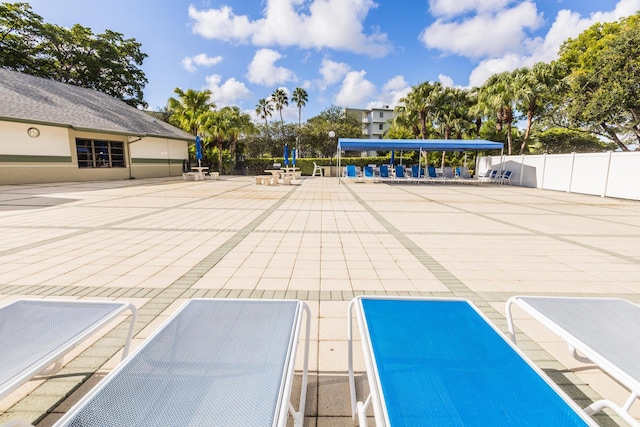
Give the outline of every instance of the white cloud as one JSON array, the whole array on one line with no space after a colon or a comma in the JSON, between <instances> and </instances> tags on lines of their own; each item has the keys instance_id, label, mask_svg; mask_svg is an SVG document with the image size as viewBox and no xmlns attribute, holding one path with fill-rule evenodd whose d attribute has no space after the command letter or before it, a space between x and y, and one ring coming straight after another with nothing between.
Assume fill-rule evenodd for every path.
<instances>
[{"instance_id":1,"label":"white cloud","mask_svg":"<svg viewBox=\"0 0 640 427\"><path fill-rule=\"evenodd\" d=\"M514 0L458 0L454 1L448 0L429 0L430 13L435 16L453 16L473 11L482 12L494 11L502 9Z\"/></svg>"},{"instance_id":2,"label":"white cloud","mask_svg":"<svg viewBox=\"0 0 640 427\"><path fill-rule=\"evenodd\" d=\"M252 83L270 86L296 80L295 74L290 70L286 68L274 65L282 56L279 52L269 49L259 49L256 53L251 63L249 64L247 78Z\"/></svg>"},{"instance_id":3,"label":"white cloud","mask_svg":"<svg viewBox=\"0 0 640 427\"><path fill-rule=\"evenodd\" d=\"M525 1L512 8L498 11L494 13L482 13L458 22L439 19L425 29L419 38L427 47L438 49L448 53L454 53L465 57L476 58L488 56L496 56L522 49L523 44L526 39L525 30L536 30L542 23L542 17L537 11L536 5L530 1Z\"/></svg>"},{"instance_id":4,"label":"white cloud","mask_svg":"<svg viewBox=\"0 0 640 427\"><path fill-rule=\"evenodd\" d=\"M323 89L327 87L335 84L342 80L347 73L352 69L348 64L344 63L337 62L324 58L322 61L321 66L319 71L322 77L321 85Z\"/></svg>"},{"instance_id":5,"label":"white cloud","mask_svg":"<svg viewBox=\"0 0 640 427\"><path fill-rule=\"evenodd\" d=\"M481 61L471 73L469 79L469 86L480 86L493 74L505 71L511 71L522 66L530 66L539 61L549 62L557 58L561 44L569 38L574 38L592 25L598 22L611 22L636 13L640 8L640 0L620 0L612 11L592 13L589 17L583 17L578 13L566 9L560 10L546 35L542 38L531 38L523 40L523 49L519 52L510 52L500 56L490 57Z\"/></svg>"},{"instance_id":6,"label":"white cloud","mask_svg":"<svg viewBox=\"0 0 640 427\"><path fill-rule=\"evenodd\" d=\"M207 86L212 92L212 100L217 104L218 108L235 104L237 100L250 98L252 95L249 89L245 85L244 83L238 81L234 78L227 79L222 85L222 76L214 74L206 77Z\"/></svg>"},{"instance_id":7,"label":"white cloud","mask_svg":"<svg viewBox=\"0 0 640 427\"><path fill-rule=\"evenodd\" d=\"M383 107L386 106L393 108L398 104L399 99L407 95L411 89L411 87L407 82L403 76L398 75L391 78L384 84L378 97Z\"/></svg>"},{"instance_id":8,"label":"white cloud","mask_svg":"<svg viewBox=\"0 0 640 427\"><path fill-rule=\"evenodd\" d=\"M193 31L206 38L232 42L249 43L258 46L295 46L303 48L330 48L374 56L385 56L392 48L387 39L387 35L376 30L369 34L365 34L363 24L368 12L377 6L373 0L266 0L263 17L253 20L248 16L235 15L229 6L223 6L218 9L197 10L192 4L188 10L190 18L194 21Z\"/></svg>"},{"instance_id":9,"label":"white cloud","mask_svg":"<svg viewBox=\"0 0 640 427\"><path fill-rule=\"evenodd\" d=\"M344 107L350 107L364 105L367 101L375 96L376 92L376 88L374 84L365 78L366 71L363 70L359 71L351 71L346 74L339 91L335 98L335 104Z\"/></svg>"},{"instance_id":10,"label":"white cloud","mask_svg":"<svg viewBox=\"0 0 640 427\"><path fill-rule=\"evenodd\" d=\"M197 66L201 66L208 67L215 65L222 61L222 56L210 57L204 53L202 53L192 57L185 57L182 62L183 66L186 70L190 72L194 72L197 70Z\"/></svg>"}]
</instances>

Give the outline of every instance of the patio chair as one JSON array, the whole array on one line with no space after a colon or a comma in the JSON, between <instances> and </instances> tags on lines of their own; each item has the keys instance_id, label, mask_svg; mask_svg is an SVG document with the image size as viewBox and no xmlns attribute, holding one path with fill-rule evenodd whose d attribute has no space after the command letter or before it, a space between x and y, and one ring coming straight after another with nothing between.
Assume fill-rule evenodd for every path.
<instances>
[{"instance_id":1,"label":"patio chair","mask_svg":"<svg viewBox=\"0 0 640 427\"><path fill-rule=\"evenodd\" d=\"M368 166L364 166L364 178L372 180L375 178L374 171L373 167L370 165Z\"/></svg>"},{"instance_id":2,"label":"patio chair","mask_svg":"<svg viewBox=\"0 0 640 427\"><path fill-rule=\"evenodd\" d=\"M454 175L452 167L444 167L443 170L443 179L446 181L451 181L454 179Z\"/></svg>"},{"instance_id":3,"label":"patio chair","mask_svg":"<svg viewBox=\"0 0 640 427\"><path fill-rule=\"evenodd\" d=\"M323 175L323 169L315 162L313 162L314 167L312 175L314 177L315 177L317 172L320 177L324 176Z\"/></svg>"},{"instance_id":4,"label":"patio chair","mask_svg":"<svg viewBox=\"0 0 640 427\"><path fill-rule=\"evenodd\" d=\"M380 178L383 180L387 180L390 178L389 175L389 170L387 165L383 164L384 165L380 165L379 169L380 173Z\"/></svg>"},{"instance_id":5,"label":"patio chair","mask_svg":"<svg viewBox=\"0 0 640 427\"><path fill-rule=\"evenodd\" d=\"M293 300L193 299L188 301L173 315L125 361L118 366L61 418L55 426L95 425L130 426L285 426L290 413L295 426L303 425L307 383L310 319L309 310L305 302ZM290 401L293 384L295 357L302 326L302 318L306 313L306 319L303 367L299 407L297 412Z\"/></svg>"},{"instance_id":6,"label":"patio chair","mask_svg":"<svg viewBox=\"0 0 640 427\"><path fill-rule=\"evenodd\" d=\"M395 174L394 181L400 181L409 182L408 178L405 174L405 170L403 165L396 165L395 168Z\"/></svg>"},{"instance_id":7,"label":"patio chair","mask_svg":"<svg viewBox=\"0 0 640 427\"><path fill-rule=\"evenodd\" d=\"M521 352L469 301L460 299L443 299L363 296L353 299L348 308L348 363L352 415L363 426L367 426L366 411L372 406L376 426L418 425L477 426L533 425L548 426L597 425L573 401ZM353 366L353 310L359 327L370 394L363 400L357 399Z\"/></svg>"},{"instance_id":8,"label":"patio chair","mask_svg":"<svg viewBox=\"0 0 640 427\"><path fill-rule=\"evenodd\" d=\"M496 182L500 184L504 183L505 181L509 183L510 186L511 184L511 179L512 171L508 170L504 171L502 171L499 176L495 179Z\"/></svg>"},{"instance_id":9,"label":"patio chair","mask_svg":"<svg viewBox=\"0 0 640 427\"><path fill-rule=\"evenodd\" d=\"M136 307L126 302L120 302L73 300L41 300L21 299L0 308L0 392L1 399L30 379L37 375L50 375L62 366L64 356L70 351L95 333L126 310L130 310L132 315L122 357L128 354L136 318Z\"/></svg>"},{"instance_id":10,"label":"patio chair","mask_svg":"<svg viewBox=\"0 0 640 427\"><path fill-rule=\"evenodd\" d=\"M357 170L355 165L347 165L346 168L346 174L347 178L353 179L357 178Z\"/></svg>"},{"instance_id":11,"label":"patio chair","mask_svg":"<svg viewBox=\"0 0 640 427\"><path fill-rule=\"evenodd\" d=\"M480 173L477 178L481 181L488 182L494 180L497 175L498 171L493 169L489 169L484 173Z\"/></svg>"},{"instance_id":12,"label":"patio chair","mask_svg":"<svg viewBox=\"0 0 640 427\"><path fill-rule=\"evenodd\" d=\"M427 171L428 177L430 181L438 180L439 178L435 167L433 166L428 166Z\"/></svg>"},{"instance_id":13,"label":"patio chair","mask_svg":"<svg viewBox=\"0 0 640 427\"><path fill-rule=\"evenodd\" d=\"M637 343L640 332L638 328L640 324L640 307L624 299L608 298L559 297L516 296L509 299L506 304L506 310L509 332L514 344L516 340L512 311L514 303L568 343L572 356L582 362L596 364L606 373L632 392L626 402L621 406L609 400L599 400L584 409L588 414L593 414L605 408L611 408L630 424L636 426L640 425L628 412L631 406L640 397L640 348Z\"/></svg>"}]
</instances>

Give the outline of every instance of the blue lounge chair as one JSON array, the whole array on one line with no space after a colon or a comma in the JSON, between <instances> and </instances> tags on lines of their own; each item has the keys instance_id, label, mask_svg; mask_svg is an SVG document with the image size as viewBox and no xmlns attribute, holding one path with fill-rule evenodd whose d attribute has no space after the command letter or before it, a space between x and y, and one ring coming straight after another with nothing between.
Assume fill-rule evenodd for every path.
<instances>
[{"instance_id":1,"label":"blue lounge chair","mask_svg":"<svg viewBox=\"0 0 640 427\"><path fill-rule=\"evenodd\" d=\"M404 166L400 165L396 165L395 168L395 176L394 180L397 181L402 181L407 182L408 178L406 177L405 172Z\"/></svg>"},{"instance_id":2,"label":"blue lounge chair","mask_svg":"<svg viewBox=\"0 0 640 427\"><path fill-rule=\"evenodd\" d=\"M188 301L130 356L105 378L59 420L56 426L96 425L109 426L285 426L290 413L296 426L303 425L306 394L310 322L309 309L303 301L289 300L194 299ZM301 332L302 318L306 311L306 341L299 410L295 411L291 401L295 356Z\"/></svg>"},{"instance_id":3,"label":"blue lounge chair","mask_svg":"<svg viewBox=\"0 0 640 427\"><path fill-rule=\"evenodd\" d=\"M112 301L63 300L35 300L25 299L16 301L0 309L0 399L36 375L50 375L61 367L65 355L78 345L126 310L130 310L132 315L122 357L127 355L130 345L136 318L136 309L131 303Z\"/></svg>"},{"instance_id":4,"label":"blue lounge chair","mask_svg":"<svg viewBox=\"0 0 640 427\"><path fill-rule=\"evenodd\" d=\"M389 170L387 165L380 165L380 178L384 180L385 179L389 179Z\"/></svg>"},{"instance_id":5,"label":"blue lounge chair","mask_svg":"<svg viewBox=\"0 0 640 427\"><path fill-rule=\"evenodd\" d=\"M346 168L346 176L349 178L353 179L357 178L357 173L356 166L354 165L347 165Z\"/></svg>"},{"instance_id":6,"label":"blue lounge chair","mask_svg":"<svg viewBox=\"0 0 640 427\"><path fill-rule=\"evenodd\" d=\"M436 169L434 166L428 166L427 171L429 180L435 180L439 179Z\"/></svg>"},{"instance_id":7,"label":"blue lounge chair","mask_svg":"<svg viewBox=\"0 0 640 427\"><path fill-rule=\"evenodd\" d=\"M372 166L365 166L364 169L364 178L371 179L372 179L376 176L374 176L374 171Z\"/></svg>"},{"instance_id":8,"label":"blue lounge chair","mask_svg":"<svg viewBox=\"0 0 640 427\"><path fill-rule=\"evenodd\" d=\"M598 425L560 390L540 369L536 367L481 314L469 301L456 299L396 298L357 297L350 303L348 317L349 374L352 414L362 425L366 425L366 411L371 405L377 426L503 426L507 425L568 426ZM352 319L354 309L359 327L370 394L364 401L357 401L352 359L353 345Z\"/></svg>"},{"instance_id":9,"label":"blue lounge chair","mask_svg":"<svg viewBox=\"0 0 640 427\"><path fill-rule=\"evenodd\" d=\"M411 167L412 177L413 179L418 180L422 177L424 176L424 170L417 165L412 165Z\"/></svg>"}]
</instances>

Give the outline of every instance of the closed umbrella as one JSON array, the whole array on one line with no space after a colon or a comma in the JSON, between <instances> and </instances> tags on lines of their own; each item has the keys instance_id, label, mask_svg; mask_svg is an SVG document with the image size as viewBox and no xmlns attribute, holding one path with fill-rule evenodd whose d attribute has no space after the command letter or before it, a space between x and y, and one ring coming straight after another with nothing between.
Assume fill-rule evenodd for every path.
<instances>
[{"instance_id":1,"label":"closed umbrella","mask_svg":"<svg viewBox=\"0 0 640 427\"><path fill-rule=\"evenodd\" d=\"M390 161L390 165L393 166L395 162L395 152L393 149L391 152Z\"/></svg>"},{"instance_id":2,"label":"closed umbrella","mask_svg":"<svg viewBox=\"0 0 640 427\"><path fill-rule=\"evenodd\" d=\"M295 167L296 165L296 150L294 147L292 150L292 166Z\"/></svg>"},{"instance_id":3,"label":"closed umbrella","mask_svg":"<svg viewBox=\"0 0 640 427\"><path fill-rule=\"evenodd\" d=\"M200 136L196 136L195 143L196 141L196 158L198 161L198 165L200 168L201 164L201 161L203 157L202 152L202 143L201 138Z\"/></svg>"},{"instance_id":4,"label":"closed umbrella","mask_svg":"<svg viewBox=\"0 0 640 427\"><path fill-rule=\"evenodd\" d=\"M289 145L285 144L284 149L284 164L286 167L289 163L289 159L288 161L289 153L288 146Z\"/></svg>"}]
</instances>

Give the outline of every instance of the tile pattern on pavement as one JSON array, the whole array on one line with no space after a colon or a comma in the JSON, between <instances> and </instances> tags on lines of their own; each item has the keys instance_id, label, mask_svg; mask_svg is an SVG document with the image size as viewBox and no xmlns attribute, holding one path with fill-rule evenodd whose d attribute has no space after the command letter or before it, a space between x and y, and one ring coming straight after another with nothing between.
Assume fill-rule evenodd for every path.
<instances>
[{"instance_id":1,"label":"tile pattern on pavement","mask_svg":"<svg viewBox=\"0 0 640 427\"><path fill-rule=\"evenodd\" d=\"M309 302L313 315L311 367L314 374L308 391L307 426L350 425L346 379L346 303L360 294L462 297L472 300L501 330L505 331L504 302L514 294L598 295L619 296L640 303L640 205L635 202L506 186L339 184L337 178L308 178L293 186L258 186L247 177L227 177L218 181L188 182L172 179L6 186L0 186L0 304L22 297L119 299L132 301L140 308L135 337L137 345L186 299L200 297L233 298L297 298ZM119 322L73 353L64 368L51 378L31 381L0 402L0 422L18 418L49 426L115 365L127 323ZM604 394L622 402L625 391L599 372L572 360L557 338L520 314L519 346L582 406ZM616 425L616 418L603 415L596 420L603 425Z\"/></svg>"}]
</instances>

